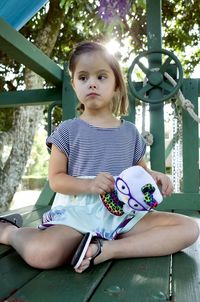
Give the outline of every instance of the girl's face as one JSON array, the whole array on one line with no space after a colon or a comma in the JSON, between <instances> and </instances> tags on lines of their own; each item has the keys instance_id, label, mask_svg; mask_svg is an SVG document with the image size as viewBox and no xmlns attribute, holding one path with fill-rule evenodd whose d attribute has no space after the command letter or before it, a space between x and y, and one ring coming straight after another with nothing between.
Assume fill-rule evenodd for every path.
<instances>
[{"instance_id":1,"label":"girl's face","mask_svg":"<svg viewBox=\"0 0 200 302\"><path fill-rule=\"evenodd\" d=\"M72 84L79 100L83 105L84 103L85 110L94 111L99 110L103 111L108 110L112 113L112 101L115 91L115 87L116 85L115 80L115 76L110 66L103 57L100 52L96 51L96 52L87 53L83 54L78 57L73 77Z\"/></svg>"}]
</instances>

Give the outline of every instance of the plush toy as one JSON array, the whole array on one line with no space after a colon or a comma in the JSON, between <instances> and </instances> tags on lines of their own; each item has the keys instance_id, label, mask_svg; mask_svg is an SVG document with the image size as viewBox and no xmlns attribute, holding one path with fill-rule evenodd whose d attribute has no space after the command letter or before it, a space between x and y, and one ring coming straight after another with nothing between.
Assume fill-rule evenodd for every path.
<instances>
[{"instance_id":1,"label":"plush toy","mask_svg":"<svg viewBox=\"0 0 200 302\"><path fill-rule=\"evenodd\" d=\"M117 216L121 216L125 213L141 211L149 211L156 206L161 203L163 199L158 187L155 181L151 176L146 170L139 166L133 166L123 171L115 180L115 189L113 192L101 195L101 199L106 208L113 214Z\"/></svg>"}]
</instances>

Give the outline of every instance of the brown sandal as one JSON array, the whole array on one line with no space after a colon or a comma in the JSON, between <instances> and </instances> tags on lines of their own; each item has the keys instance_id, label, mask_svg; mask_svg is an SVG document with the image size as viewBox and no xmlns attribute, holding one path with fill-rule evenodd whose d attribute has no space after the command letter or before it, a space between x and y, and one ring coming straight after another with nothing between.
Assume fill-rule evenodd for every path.
<instances>
[{"instance_id":1,"label":"brown sandal","mask_svg":"<svg viewBox=\"0 0 200 302\"><path fill-rule=\"evenodd\" d=\"M86 233L80 243L72 259L71 264L75 269L79 267L85 256L89 246L89 244L93 243L97 245L97 250L95 254L91 257L90 267L94 265L94 260L97 256L101 254L101 248L103 245L103 239L100 238L95 236L93 238L91 233Z\"/></svg>"},{"instance_id":2,"label":"brown sandal","mask_svg":"<svg viewBox=\"0 0 200 302\"><path fill-rule=\"evenodd\" d=\"M22 226L23 222L22 216L20 214L14 213L16 214L11 214L3 216L0 216L0 222L9 223L19 228Z\"/></svg>"}]
</instances>

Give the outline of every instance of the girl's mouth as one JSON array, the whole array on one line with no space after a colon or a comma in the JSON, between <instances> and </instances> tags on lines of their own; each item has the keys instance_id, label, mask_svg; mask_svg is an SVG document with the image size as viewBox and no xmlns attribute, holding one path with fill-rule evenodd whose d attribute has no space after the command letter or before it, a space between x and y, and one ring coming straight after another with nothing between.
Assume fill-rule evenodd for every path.
<instances>
[{"instance_id":1,"label":"girl's mouth","mask_svg":"<svg viewBox=\"0 0 200 302\"><path fill-rule=\"evenodd\" d=\"M99 94L93 92L88 94L86 95L88 96L99 96Z\"/></svg>"}]
</instances>

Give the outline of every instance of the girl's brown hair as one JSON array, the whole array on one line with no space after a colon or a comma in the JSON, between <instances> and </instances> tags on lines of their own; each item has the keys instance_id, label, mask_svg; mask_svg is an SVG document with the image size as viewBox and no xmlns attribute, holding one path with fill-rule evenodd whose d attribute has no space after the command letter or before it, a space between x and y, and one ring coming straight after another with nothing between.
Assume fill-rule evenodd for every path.
<instances>
[{"instance_id":1,"label":"girl's brown hair","mask_svg":"<svg viewBox=\"0 0 200 302\"><path fill-rule=\"evenodd\" d=\"M112 111L115 116L120 116L129 114L128 113L128 103L127 90L125 82L123 78L122 72L118 62L114 56L110 54L107 50L102 44L95 42L90 42L85 41L87 42L82 42L77 45L76 46L71 54L69 62L69 71L72 78L73 79L76 66L79 56L86 53L95 52L97 51L101 53L111 68L114 74L116 83L116 92L113 101ZM80 103L79 103L77 107L77 109L81 114L84 110L84 105Z\"/></svg>"}]
</instances>

